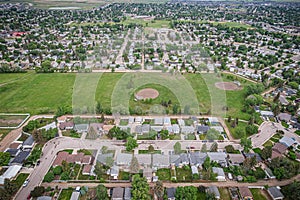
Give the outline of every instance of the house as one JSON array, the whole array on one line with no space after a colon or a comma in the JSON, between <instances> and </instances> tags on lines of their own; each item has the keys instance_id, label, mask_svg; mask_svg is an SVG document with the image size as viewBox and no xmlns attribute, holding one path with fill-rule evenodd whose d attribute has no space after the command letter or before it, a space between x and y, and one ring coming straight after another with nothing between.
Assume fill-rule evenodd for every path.
<instances>
[{"instance_id":1,"label":"house","mask_svg":"<svg viewBox=\"0 0 300 200\"><path fill-rule=\"evenodd\" d=\"M179 134L180 132L180 128L178 124L173 124L172 127L174 135L175 134Z\"/></svg>"},{"instance_id":2,"label":"house","mask_svg":"<svg viewBox=\"0 0 300 200\"><path fill-rule=\"evenodd\" d=\"M284 154L285 154L286 151L288 147L285 145L281 143L276 143L272 148L272 154L271 158L274 159L272 158L280 157Z\"/></svg>"},{"instance_id":3,"label":"house","mask_svg":"<svg viewBox=\"0 0 300 200\"><path fill-rule=\"evenodd\" d=\"M175 198L176 188L172 187L173 188L169 188L165 189L167 190L167 196L168 200L175 200Z\"/></svg>"},{"instance_id":4,"label":"house","mask_svg":"<svg viewBox=\"0 0 300 200\"><path fill-rule=\"evenodd\" d=\"M265 168L265 170L264 170L266 174L269 179L275 179L276 178L273 174L272 170L269 168Z\"/></svg>"},{"instance_id":5,"label":"house","mask_svg":"<svg viewBox=\"0 0 300 200\"><path fill-rule=\"evenodd\" d=\"M47 125L40 128L38 130L44 129L44 130L48 131L48 130L57 128L56 125L56 124L57 123L53 122L49 124L47 124Z\"/></svg>"},{"instance_id":6,"label":"house","mask_svg":"<svg viewBox=\"0 0 300 200\"><path fill-rule=\"evenodd\" d=\"M257 162L258 163L262 162L262 159L259 154L255 153L244 153L244 155L246 158L250 158L255 157Z\"/></svg>"},{"instance_id":7,"label":"house","mask_svg":"<svg viewBox=\"0 0 300 200\"><path fill-rule=\"evenodd\" d=\"M163 118L154 118L154 124L157 125L163 125Z\"/></svg>"},{"instance_id":8,"label":"house","mask_svg":"<svg viewBox=\"0 0 300 200\"><path fill-rule=\"evenodd\" d=\"M181 133L184 134L194 133L195 132L195 128L192 126L181 126Z\"/></svg>"},{"instance_id":9,"label":"house","mask_svg":"<svg viewBox=\"0 0 300 200\"><path fill-rule=\"evenodd\" d=\"M185 121L182 119L177 119L178 125L181 127L185 126Z\"/></svg>"},{"instance_id":10,"label":"house","mask_svg":"<svg viewBox=\"0 0 300 200\"><path fill-rule=\"evenodd\" d=\"M67 121L69 122L64 122L60 123L59 128L62 130L72 130L74 127L74 123L71 121Z\"/></svg>"},{"instance_id":11,"label":"house","mask_svg":"<svg viewBox=\"0 0 300 200\"><path fill-rule=\"evenodd\" d=\"M164 117L163 125L164 124L166 126L171 125L171 119L168 117Z\"/></svg>"},{"instance_id":12,"label":"house","mask_svg":"<svg viewBox=\"0 0 300 200\"><path fill-rule=\"evenodd\" d=\"M95 134L101 135L103 132L103 128L104 124L102 123L92 123L89 125L89 129L88 131L89 133L93 131L97 133Z\"/></svg>"},{"instance_id":13,"label":"house","mask_svg":"<svg viewBox=\"0 0 300 200\"><path fill-rule=\"evenodd\" d=\"M271 111L260 111L261 116L269 118L273 118L274 117L274 113Z\"/></svg>"},{"instance_id":14,"label":"house","mask_svg":"<svg viewBox=\"0 0 300 200\"><path fill-rule=\"evenodd\" d=\"M139 164L142 166L146 167L151 165L151 154L138 154L134 156L137 158Z\"/></svg>"},{"instance_id":15,"label":"house","mask_svg":"<svg viewBox=\"0 0 300 200\"><path fill-rule=\"evenodd\" d=\"M153 154L152 157L153 155L152 159L152 163L153 167L160 168L166 168L170 166L169 157L169 155Z\"/></svg>"},{"instance_id":16,"label":"house","mask_svg":"<svg viewBox=\"0 0 300 200\"><path fill-rule=\"evenodd\" d=\"M143 171L143 178L144 176L147 180L147 182L151 182L153 176L152 169L148 167L149 168L145 168Z\"/></svg>"},{"instance_id":17,"label":"house","mask_svg":"<svg viewBox=\"0 0 300 200\"><path fill-rule=\"evenodd\" d=\"M287 146L288 147L289 147L297 143L294 139L286 136L282 137L279 141L281 143Z\"/></svg>"},{"instance_id":18,"label":"house","mask_svg":"<svg viewBox=\"0 0 300 200\"><path fill-rule=\"evenodd\" d=\"M113 176L113 179L117 180L118 179L119 171L119 167L115 165L114 166L113 165L109 171L109 174L112 178Z\"/></svg>"},{"instance_id":19,"label":"house","mask_svg":"<svg viewBox=\"0 0 300 200\"><path fill-rule=\"evenodd\" d=\"M132 158L132 154L123 153L119 153L117 156L116 161L117 165L120 166L129 166L131 162Z\"/></svg>"},{"instance_id":20,"label":"house","mask_svg":"<svg viewBox=\"0 0 300 200\"><path fill-rule=\"evenodd\" d=\"M0 177L0 185L3 185L4 184L4 180L7 179L11 180L11 179L15 177L21 169L23 167L20 165L12 165L14 166L10 166Z\"/></svg>"},{"instance_id":21,"label":"house","mask_svg":"<svg viewBox=\"0 0 300 200\"><path fill-rule=\"evenodd\" d=\"M14 142L9 145L9 149L20 149L22 146L22 142L16 141Z\"/></svg>"},{"instance_id":22,"label":"house","mask_svg":"<svg viewBox=\"0 0 300 200\"><path fill-rule=\"evenodd\" d=\"M31 135L23 142L22 146L23 150L30 149L32 149L34 145L34 140L32 135Z\"/></svg>"},{"instance_id":23,"label":"house","mask_svg":"<svg viewBox=\"0 0 300 200\"><path fill-rule=\"evenodd\" d=\"M4 151L9 153L11 157L15 157L20 151L20 149L17 149L13 148L15 149L10 148L8 149L7 149Z\"/></svg>"},{"instance_id":24,"label":"house","mask_svg":"<svg viewBox=\"0 0 300 200\"><path fill-rule=\"evenodd\" d=\"M174 156L172 158L172 164L178 167L179 165L180 167L184 165L188 165L189 163L189 159L187 154L185 153L181 153L177 158L175 161Z\"/></svg>"},{"instance_id":25,"label":"house","mask_svg":"<svg viewBox=\"0 0 300 200\"><path fill-rule=\"evenodd\" d=\"M198 170L196 166L191 166L192 174L199 174Z\"/></svg>"},{"instance_id":26,"label":"house","mask_svg":"<svg viewBox=\"0 0 300 200\"><path fill-rule=\"evenodd\" d=\"M80 195L80 191L73 191L71 196L70 200L78 200Z\"/></svg>"},{"instance_id":27,"label":"house","mask_svg":"<svg viewBox=\"0 0 300 200\"><path fill-rule=\"evenodd\" d=\"M140 124L143 122L143 118L141 117L136 117L135 119L135 123Z\"/></svg>"},{"instance_id":28,"label":"house","mask_svg":"<svg viewBox=\"0 0 300 200\"><path fill-rule=\"evenodd\" d=\"M219 122L218 118L214 117L209 117L208 120L211 125L218 125L219 123Z\"/></svg>"},{"instance_id":29,"label":"house","mask_svg":"<svg viewBox=\"0 0 300 200\"><path fill-rule=\"evenodd\" d=\"M282 105L288 105L289 103L285 96L281 95L280 94L279 101Z\"/></svg>"},{"instance_id":30,"label":"house","mask_svg":"<svg viewBox=\"0 0 300 200\"><path fill-rule=\"evenodd\" d=\"M281 193L280 189L279 189L276 187L269 187L267 191L268 191L269 194L273 200L282 200L284 199L284 195Z\"/></svg>"},{"instance_id":31,"label":"house","mask_svg":"<svg viewBox=\"0 0 300 200\"><path fill-rule=\"evenodd\" d=\"M109 153L105 154L99 153L97 156L97 162L101 163L102 164L106 165L107 159L108 158L113 158L114 157L113 153Z\"/></svg>"},{"instance_id":32,"label":"house","mask_svg":"<svg viewBox=\"0 0 300 200\"><path fill-rule=\"evenodd\" d=\"M205 160L207 156L207 155L208 154L204 153L197 151L198 152L193 152L189 153L189 161L191 166L201 167Z\"/></svg>"},{"instance_id":33,"label":"house","mask_svg":"<svg viewBox=\"0 0 300 200\"><path fill-rule=\"evenodd\" d=\"M58 123L62 123L66 122L67 118L66 116L59 116L61 117L57 117L57 121Z\"/></svg>"},{"instance_id":34,"label":"house","mask_svg":"<svg viewBox=\"0 0 300 200\"><path fill-rule=\"evenodd\" d=\"M124 200L131 200L131 188L128 187L124 189Z\"/></svg>"},{"instance_id":35,"label":"house","mask_svg":"<svg viewBox=\"0 0 300 200\"><path fill-rule=\"evenodd\" d=\"M226 179L225 174L223 168L218 167L214 167L212 168L213 172L213 173L217 174L217 177L216 177L218 181L226 181Z\"/></svg>"},{"instance_id":36,"label":"house","mask_svg":"<svg viewBox=\"0 0 300 200\"><path fill-rule=\"evenodd\" d=\"M91 174L92 170L92 165L88 164L89 165L84 165L83 167L82 174L85 175L91 175L92 173Z\"/></svg>"},{"instance_id":37,"label":"house","mask_svg":"<svg viewBox=\"0 0 300 200\"><path fill-rule=\"evenodd\" d=\"M222 166L227 166L227 159L226 161L227 156L225 152L208 152L207 154L211 161L214 161L218 163Z\"/></svg>"},{"instance_id":38,"label":"house","mask_svg":"<svg viewBox=\"0 0 300 200\"><path fill-rule=\"evenodd\" d=\"M207 133L210 128L209 126L205 125L198 125L197 128L197 133L199 134L203 134Z\"/></svg>"},{"instance_id":39,"label":"house","mask_svg":"<svg viewBox=\"0 0 300 200\"><path fill-rule=\"evenodd\" d=\"M220 194L218 188L215 186L209 186L206 191L208 193L214 194L214 195L216 199L220 199Z\"/></svg>"},{"instance_id":40,"label":"house","mask_svg":"<svg viewBox=\"0 0 300 200\"><path fill-rule=\"evenodd\" d=\"M289 122L290 121L292 116L290 114L286 113L281 113L279 114L278 114L277 118L281 121Z\"/></svg>"},{"instance_id":41,"label":"house","mask_svg":"<svg viewBox=\"0 0 300 200\"><path fill-rule=\"evenodd\" d=\"M53 167L57 166L61 166L63 161L66 161L68 163L74 163L82 165L86 164L86 165L90 164L92 160L92 156L88 155L84 155L84 153L72 154L68 154L70 153L62 151L58 153L52 165Z\"/></svg>"},{"instance_id":42,"label":"house","mask_svg":"<svg viewBox=\"0 0 300 200\"><path fill-rule=\"evenodd\" d=\"M241 196L243 200L253 200L253 196L251 192L248 187L239 187L239 191Z\"/></svg>"},{"instance_id":43,"label":"house","mask_svg":"<svg viewBox=\"0 0 300 200\"><path fill-rule=\"evenodd\" d=\"M124 192L124 188L118 187L114 188L113 189L112 198L110 199L115 200L123 200Z\"/></svg>"},{"instance_id":44,"label":"house","mask_svg":"<svg viewBox=\"0 0 300 200\"><path fill-rule=\"evenodd\" d=\"M241 154L228 154L228 158L230 163L232 164L230 165L238 165L242 164L245 159L243 155Z\"/></svg>"},{"instance_id":45,"label":"house","mask_svg":"<svg viewBox=\"0 0 300 200\"><path fill-rule=\"evenodd\" d=\"M11 162L10 165L23 165L23 162L27 159L30 154L30 151L22 151L18 154L17 155Z\"/></svg>"},{"instance_id":46,"label":"house","mask_svg":"<svg viewBox=\"0 0 300 200\"><path fill-rule=\"evenodd\" d=\"M89 126L88 124L75 124L74 130L79 133L81 133L88 132Z\"/></svg>"}]
</instances>

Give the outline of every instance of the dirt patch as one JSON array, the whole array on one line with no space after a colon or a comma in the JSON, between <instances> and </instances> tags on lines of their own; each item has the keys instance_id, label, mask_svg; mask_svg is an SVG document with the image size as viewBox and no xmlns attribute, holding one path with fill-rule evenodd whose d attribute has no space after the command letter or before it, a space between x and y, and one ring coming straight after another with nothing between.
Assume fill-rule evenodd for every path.
<instances>
[{"instance_id":1,"label":"dirt patch","mask_svg":"<svg viewBox=\"0 0 300 200\"><path fill-rule=\"evenodd\" d=\"M150 88L147 88L143 89L139 91L135 94L135 98L138 100L153 99L157 98L159 96L159 92L157 90Z\"/></svg>"},{"instance_id":2,"label":"dirt patch","mask_svg":"<svg viewBox=\"0 0 300 200\"><path fill-rule=\"evenodd\" d=\"M228 82L217 82L216 84L215 82L215 86L220 89L223 90L238 90L242 89L241 85L240 87L238 83Z\"/></svg>"}]
</instances>

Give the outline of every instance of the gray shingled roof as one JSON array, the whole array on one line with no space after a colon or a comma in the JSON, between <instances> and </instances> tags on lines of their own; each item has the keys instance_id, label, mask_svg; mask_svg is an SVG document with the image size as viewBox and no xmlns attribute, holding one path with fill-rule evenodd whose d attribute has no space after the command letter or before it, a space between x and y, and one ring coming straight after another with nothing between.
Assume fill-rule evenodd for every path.
<instances>
[{"instance_id":1,"label":"gray shingled roof","mask_svg":"<svg viewBox=\"0 0 300 200\"><path fill-rule=\"evenodd\" d=\"M277 187L272 187L268 188L268 190L269 194L274 198L272 199L283 198L284 198L284 196L281 192Z\"/></svg>"}]
</instances>

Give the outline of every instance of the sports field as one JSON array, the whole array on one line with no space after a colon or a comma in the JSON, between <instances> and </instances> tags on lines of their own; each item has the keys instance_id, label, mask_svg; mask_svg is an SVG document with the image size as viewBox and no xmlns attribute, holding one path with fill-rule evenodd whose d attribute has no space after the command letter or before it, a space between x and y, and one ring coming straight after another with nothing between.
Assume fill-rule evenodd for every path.
<instances>
[{"instance_id":1,"label":"sports field","mask_svg":"<svg viewBox=\"0 0 300 200\"><path fill-rule=\"evenodd\" d=\"M25 76L22 74L0 74L0 80L6 80L1 83L7 83L0 86L0 112L7 113L26 113L35 114L54 113L59 106L72 106L73 90L75 85L76 75L75 73L62 74L64 73L42 74L31 73L24 78L18 79L21 76ZM214 74L185 74L184 77L194 91L193 91L199 104L200 112L207 112L211 105L211 101L218 101L218 97L217 94L219 89L214 86L213 78ZM111 109L111 100L115 87L125 74L121 73L105 73L103 74L99 74L99 79L95 93L95 102L99 101L104 109ZM154 80L153 84L140 86L134 90L150 87L159 91L159 97L152 102L142 103L144 102L134 101L133 94L131 94L129 103L131 110L137 106L147 109L148 108L155 104L159 104L163 101L171 101L173 105L179 102L175 94L177 91L171 91L170 88L157 84L156 85ZM248 119L249 115L240 111L243 104L243 99L244 89L240 90L230 91L222 91L225 92L227 105L229 109L227 115L234 117L238 117L241 119ZM240 80L242 86L244 86L252 83ZM225 75L221 78L225 81L232 81ZM173 109L170 106L170 111Z\"/></svg>"}]
</instances>

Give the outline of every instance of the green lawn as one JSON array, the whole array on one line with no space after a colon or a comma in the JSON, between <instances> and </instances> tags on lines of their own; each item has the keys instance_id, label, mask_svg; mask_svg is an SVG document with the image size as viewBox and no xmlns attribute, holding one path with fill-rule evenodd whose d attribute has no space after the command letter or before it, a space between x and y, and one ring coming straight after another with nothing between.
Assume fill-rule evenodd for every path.
<instances>
[{"instance_id":1,"label":"green lawn","mask_svg":"<svg viewBox=\"0 0 300 200\"><path fill-rule=\"evenodd\" d=\"M219 24L227 27L242 28L240 27L245 28L251 28L251 27L250 25L237 22L213 22L213 25L219 25Z\"/></svg>"},{"instance_id":2,"label":"green lawn","mask_svg":"<svg viewBox=\"0 0 300 200\"><path fill-rule=\"evenodd\" d=\"M12 130L9 129L0 129L0 141Z\"/></svg>"},{"instance_id":3,"label":"green lawn","mask_svg":"<svg viewBox=\"0 0 300 200\"><path fill-rule=\"evenodd\" d=\"M72 195L73 189L69 188L71 189L63 189L58 199L59 200L69 200L70 199Z\"/></svg>"},{"instance_id":4,"label":"green lawn","mask_svg":"<svg viewBox=\"0 0 300 200\"><path fill-rule=\"evenodd\" d=\"M75 85L76 75L75 73L70 73L66 74L62 73L42 74L30 73L26 78L15 81L15 82L0 86L0 112L27 112L32 114L53 113L56 111L59 106L65 106L72 107L72 99L73 89ZM219 101L224 103L225 99L229 109L226 116L238 117L241 119L248 119L249 115L240 111L243 105L243 99L244 89L235 91L221 91L214 86L215 81L219 79L213 74L185 74L184 77L193 90L190 94L194 93L198 101L199 107L201 112L207 112L211 106L211 102L213 99L214 105L219 105ZM120 80L125 73L104 73L100 78L96 89L95 100L100 102L104 110L107 110L111 108L111 100L114 89L119 80ZM139 89L150 86L159 90L160 95L157 99L153 101L151 105L145 103L133 101L133 95L131 94L130 104L132 110L137 106L144 108L150 108L154 104L160 104L162 100L171 100L173 105L179 101L175 96L173 89L171 90L170 86L165 87L161 84L156 84L154 79L152 84L142 85ZM9 74L5 81L15 80L24 74ZM244 87L245 85L252 84L252 83L238 79ZM225 75L221 78L225 81L233 81L228 79L227 75ZM0 80L6 75L0 74ZM188 96L190 102L193 97ZM168 84L172 82L172 76ZM171 107L167 110L172 111ZM176 85L174 91L177 87Z\"/></svg>"},{"instance_id":5,"label":"green lawn","mask_svg":"<svg viewBox=\"0 0 300 200\"><path fill-rule=\"evenodd\" d=\"M252 194L254 199L257 200L267 200L267 198L263 195L261 190L259 189L250 189L250 190Z\"/></svg>"},{"instance_id":6,"label":"green lawn","mask_svg":"<svg viewBox=\"0 0 300 200\"><path fill-rule=\"evenodd\" d=\"M20 173L15 180L12 181L16 183L18 188L20 188L23 184L29 175L29 174L24 173Z\"/></svg>"},{"instance_id":7,"label":"green lawn","mask_svg":"<svg viewBox=\"0 0 300 200\"><path fill-rule=\"evenodd\" d=\"M152 153L157 154L161 154L161 150L155 150L152 152L151 152L148 150L139 150L138 153L141 154L147 154Z\"/></svg>"},{"instance_id":8,"label":"green lawn","mask_svg":"<svg viewBox=\"0 0 300 200\"><path fill-rule=\"evenodd\" d=\"M226 119L225 122L232 136L236 139L240 139L240 138L244 136L242 135L241 135L236 131L239 130L243 130L244 132L245 133L246 133L245 129L247 125L247 123L243 122L239 122L237 126L234 129L231 125L231 121L230 124ZM249 136L248 134L247 136Z\"/></svg>"},{"instance_id":9,"label":"green lawn","mask_svg":"<svg viewBox=\"0 0 300 200\"><path fill-rule=\"evenodd\" d=\"M176 168L176 179L179 181L183 181L183 182L187 181L191 181L192 179L192 172L190 168L188 166L187 168L185 167L181 168Z\"/></svg>"},{"instance_id":10,"label":"green lawn","mask_svg":"<svg viewBox=\"0 0 300 200\"><path fill-rule=\"evenodd\" d=\"M127 19L124 21L120 23L122 23L126 25L133 23L135 24L139 24L145 27L156 28L169 28L170 26L170 21L164 20L154 20L148 21L150 20L136 19Z\"/></svg>"},{"instance_id":11,"label":"green lawn","mask_svg":"<svg viewBox=\"0 0 300 200\"><path fill-rule=\"evenodd\" d=\"M269 146L273 146L273 144L271 140L266 141L263 145L265 147Z\"/></svg>"},{"instance_id":12,"label":"green lawn","mask_svg":"<svg viewBox=\"0 0 300 200\"><path fill-rule=\"evenodd\" d=\"M164 169L158 169L156 173L156 176L157 174L159 180L170 180L171 178L170 169L166 168L162 168Z\"/></svg>"},{"instance_id":13,"label":"green lawn","mask_svg":"<svg viewBox=\"0 0 300 200\"><path fill-rule=\"evenodd\" d=\"M227 188L222 188L220 187L218 188L220 193L221 199L228 200L232 199L231 198L230 194Z\"/></svg>"}]
</instances>

